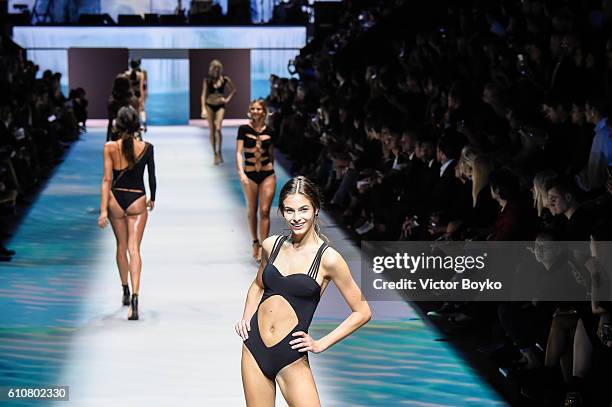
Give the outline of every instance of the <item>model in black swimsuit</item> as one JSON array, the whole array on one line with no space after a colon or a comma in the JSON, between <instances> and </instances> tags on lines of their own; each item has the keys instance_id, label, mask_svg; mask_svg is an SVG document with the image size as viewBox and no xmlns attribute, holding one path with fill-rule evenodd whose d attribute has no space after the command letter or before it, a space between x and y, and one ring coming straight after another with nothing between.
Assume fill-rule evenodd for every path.
<instances>
[{"instance_id":1,"label":"model in black swimsuit","mask_svg":"<svg viewBox=\"0 0 612 407\"><path fill-rule=\"evenodd\" d=\"M201 103L201 117L207 120L210 132L210 141L213 152L215 165L223 163L222 146L222 124L224 117L226 104L230 102L236 92L236 88L229 77L223 75L223 67L220 61L214 60L210 63L208 77L204 79L202 86ZM227 90L227 96L224 95Z\"/></svg>"},{"instance_id":2,"label":"model in black swimsuit","mask_svg":"<svg viewBox=\"0 0 612 407\"><path fill-rule=\"evenodd\" d=\"M276 240L271 254L262 276L264 287L264 291L260 304L270 297L276 295L281 295L290 304L298 319L298 323L293 330L272 347L267 347L261 338L258 325L258 311L252 316L250 325L251 329L249 338L243 342L254 357L263 373L270 379L274 380L279 371L284 367L306 355L291 347L289 343L293 338L292 333L299 331L307 332L320 299L321 288L316 279L323 253L328 246L326 242L322 244L316 254L309 269L306 273L297 273L289 275L285 275L273 264L280 249L289 236L278 236Z\"/></svg>"},{"instance_id":3,"label":"model in black swimsuit","mask_svg":"<svg viewBox=\"0 0 612 407\"><path fill-rule=\"evenodd\" d=\"M141 266L140 247L148 215L147 208L153 210L156 193L156 183L153 145L139 140L140 121L138 111L132 107L121 107L115 121L115 131L121 138L117 141L107 142L104 147L104 174L98 226L105 227L109 219L116 238L117 246L116 258L123 289L123 305L130 305L127 319L138 319L138 301ZM147 167L149 178L150 200L145 200L145 188L143 178L145 166ZM131 280L133 294L130 301L130 292L128 284L128 273Z\"/></svg>"},{"instance_id":4,"label":"model in black swimsuit","mask_svg":"<svg viewBox=\"0 0 612 407\"><path fill-rule=\"evenodd\" d=\"M151 200L155 202L156 186L154 155L153 145L149 143L145 142L145 147L132 168L117 169L113 169L113 180L111 192L125 212L135 200L145 195L145 191L143 178L145 166L148 168L149 178L149 188L151 195Z\"/></svg>"},{"instance_id":5,"label":"model in black swimsuit","mask_svg":"<svg viewBox=\"0 0 612 407\"><path fill-rule=\"evenodd\" d=\"M369 320L371 314L368 304L364 301L347 265L338 252L328 246L327 240L320 234L317 220L322 199L314 184L304 177L299 176L290 180L281 190L279 200L279 209L290 230L290 235L270 237L263 242L262 262L255 278L249 289L242 318L235 328L243 341L241 367L244 390L247 406L274 406L277 382L288 405L319 406L320 402L306 352L320 353L353 332ZM321 296L331 280L335 284L352 311L349 317L325 336L317 340L311 337L308 331Z\"/></svg>"},{"instance_id":6,"label":"model in black swimsuit","mask_svg":"<svg viewBox=\"0 0 612 407\"><path fill-rule=\"evenodd\" d=\"M247 217L252 239L252 256L259 261L261 257L261 242L268 237L270 226L270 211L276 188L276 178L273 165L273 153L274 133L266 127L265 122L267 112L264 100L255 100L249 106L250 124L239 126L236 144L236 164L247 206Z\"/></svg>"},{"instance_id":7,"label":"model in black swimsuit","mask_svg":"<svg viewBox=\"0 0 612 407\"><path fill-rule=\"evenodd\" d=\"M237 140L242 140L243 144L245 167L244 173L248 178L252 180L257 184L261 184L266 178L274 173L273 168L269 168L272 164L270 152L273 147L274 133L265 126L258 132L250 125L241 125L238 130Z\"/></svg>"}]
</instances>

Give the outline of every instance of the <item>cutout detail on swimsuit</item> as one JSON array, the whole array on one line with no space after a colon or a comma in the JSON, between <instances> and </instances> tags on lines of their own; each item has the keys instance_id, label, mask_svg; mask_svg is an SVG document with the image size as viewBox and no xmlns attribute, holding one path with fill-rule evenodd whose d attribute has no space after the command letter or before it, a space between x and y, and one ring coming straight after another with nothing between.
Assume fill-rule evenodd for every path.
<instances>
[{"instance_id":1,"label":"cutout detail on swimsuit","mask_svg":"<svg viewBox=\"0 0 612 407\"><path fill-rule=\"evenodd\" d=\"M261 303L257 312L258 324L262 340L266 347L271 348L280 342L297 327L299 321L294 309L285 298L280 295L272 295Z\"/></svg>"}]
</instances>

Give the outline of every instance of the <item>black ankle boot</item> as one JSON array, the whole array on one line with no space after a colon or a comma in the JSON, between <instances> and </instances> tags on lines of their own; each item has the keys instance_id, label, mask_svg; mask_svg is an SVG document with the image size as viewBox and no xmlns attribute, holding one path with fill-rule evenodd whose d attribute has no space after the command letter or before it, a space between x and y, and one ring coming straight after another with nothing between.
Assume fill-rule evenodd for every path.
<instances>
[{"instance_id":1,"label":"black ankle boot","mask_svg":"<svg viewBox=\"0 0 612 407\"><path fill-rule=\"evenodd\" d=\"M129 287L126 283L125 285L122 285L123 289L123 292L122 303L125 307L126 306L130 305L130 292Z\"/></svg>"},{"instance_id":2,"label":"black ankle boot","mask_svg":"<svg viewBox=\"0 0 612 407\"><path fill-rule=\"evenodd\" d=\"M138 294L133 294L131 300L131 316L128 317L129 320L137 320L139 319L138 310Z\"/></svg>"}]
</instances>

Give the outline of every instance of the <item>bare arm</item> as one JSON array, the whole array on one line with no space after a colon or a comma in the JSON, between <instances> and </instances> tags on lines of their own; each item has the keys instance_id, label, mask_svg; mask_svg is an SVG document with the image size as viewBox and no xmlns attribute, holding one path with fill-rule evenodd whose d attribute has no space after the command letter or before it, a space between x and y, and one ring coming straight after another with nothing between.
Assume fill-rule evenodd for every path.
<instances>
[{"instance_id":1,"label":"bare arm","mask_svg":"<svg viewBox=\"0 0 612 407\"><path fill-rule=\"evenodd\" d=\"M106 224L106 220L108 216L108 203L112 179L112 172L113 166L111 152L111 150L114 142L107 142L104 146L104 170L101 189L100 216L98 220L99 227L104 227Z\"/></svg>"},{"instance_id":2,"label":"bare arm","mask_svg":"<svg viewBox=\"0 0 612 407\"><path fill-rule=\"evenodd\" d=\"M205 106L207 98L207 87L206 78L204 78L203 81L202 85L201 102L201 109L203 115L205 112Z\"/></svg>"},{"instance_id":3,"label":"bare arm","mask_svg":"<svg viewBox=\"0 0 612 407\"><path fill-rule=\"evenodd\" d=\"M340 254L332 248L328 248L325 253L322 260L322 266L326 274L335 284L352 311L350 315L337 327L332 331L318 340L313 341L311 345L301 348L300 351L304 351L309 350L315 353L322 352L354 332L360 327L369 321L371 317L371 311L369 305L362 297L361 291L354 280L347 264ZM299 340L294 340L293 343L299 343Z\"/></svg>"},{"instance_id":4,"label":"bare arm","mask_svg":"<svg viewBox=\"0 0 612 407\"><path fill-rule=\"evenodd\" d=\"M145 97L145 76L143 72L140 72L139 88L140 96L139 101L140 105L144 107Z\"/></svg>"},{"instance_id":5,"label":"bare arm","mask_svg":"<svg viewBox=\"0 0 612 407\"><path fill-rule=\"evenodd\" d=\"M274 146L272 143L269 148L269 158L270 162L274 165L274 158L275 160L274 153Z\"/></svg>"},{"instance_id":6,"label":"bare arm","mask_svg":"<svg viewBox=\"0 0 612 407\"><path fill-rule=\"evenodd\" d=\"M243 155L244 141L239 139L236 142L236 168L241 181L243 177L247 177L244 171L243 162Z\"/></svg>"},{"instance_id":7,"label":"bare arm","mask_svg":"<svg viewBox=\"0 0 612 407\"><path fill-rule=\"evenodd\" d=\"M226 98L226 103L229 103L230 101L237 92L236 88L232 80L227 76L224 78L227 80L230 90L230 91L227 97Z\"/></svg>"}]
</instances>

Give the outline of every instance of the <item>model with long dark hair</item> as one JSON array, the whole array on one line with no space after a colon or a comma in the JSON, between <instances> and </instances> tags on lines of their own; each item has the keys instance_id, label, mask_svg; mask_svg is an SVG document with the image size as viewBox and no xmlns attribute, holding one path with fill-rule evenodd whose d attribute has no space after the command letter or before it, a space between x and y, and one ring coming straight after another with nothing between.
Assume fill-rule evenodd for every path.
<instances>
[{"instance_id":1,"label":"model with long dark hair","mask_svg":"<svg viewBox=\"0 0 612 407\"><path fill-rule=\"evenodd\" d=\"M308 352L321 353L365 324L371 318L371 311L354 280L347 264L340 254L328 245L328 241L320 232L317 219L321 208L321 199L317 187L303 176L298 176L286 183L280 191L279 209L290 230L290 234L283 236L272 236L263 241L262 261L256 276L248 291L243 316L234 329L243 340L241 368L243 384L247 406L274 406L277 382L285 399L290 406L320 406L319 397L307 357ZM336 285L352 312L337 328L321 338L315 339L309 335L308 330L320 298L331 280Z\"/></svg>"},{"instance_id":2,"label":"model with long dark hair","mask_svg":"<svg viewBox=\"0 0 612 407\"><path fill-rule=\"evenodd\" d=\"M153 211L156 192L156 182L153 144L141 141L139 136L140 120L138 111L130 106L120 109L115 120L114 128L119 137L116 141L107 142L104 147L104 174L101 189L100 215L97 224L103 229L110 221L117 243L116 258L123 290L122 305L129 305L128 319L135 320L139 319L138 308L138 301L142 263L140 252L140 248L148 215L147 208ZM143 178L145 166L147 168L149 181L150 199L147 201ZM132 290L131 300L128 282L128 272L130 276Z\"/></svg>"}]
</instances>

